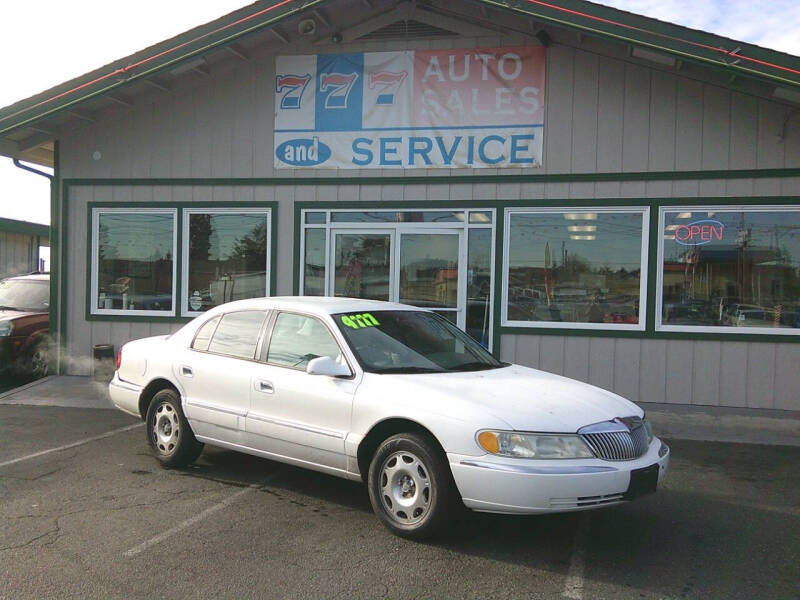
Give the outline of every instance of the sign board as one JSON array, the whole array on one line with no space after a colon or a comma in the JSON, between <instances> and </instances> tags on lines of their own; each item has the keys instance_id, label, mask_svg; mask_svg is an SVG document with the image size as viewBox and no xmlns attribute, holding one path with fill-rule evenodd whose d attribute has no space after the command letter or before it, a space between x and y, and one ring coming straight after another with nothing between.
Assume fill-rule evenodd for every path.
<instances>
[{"instance_id":1,"label":"sign board","mask_svg":"<svg viewBox=\"0 0 800 600\"><path fill-rule=\"evenodd\" d=\"M384 169L391 168L515 168L541 166L544 119L545 51L544 47L505 47L496 48L358 53L327 55L283 56L276 58L275 102L275 168L297 168Z\"/></svg>"}]
</instances>

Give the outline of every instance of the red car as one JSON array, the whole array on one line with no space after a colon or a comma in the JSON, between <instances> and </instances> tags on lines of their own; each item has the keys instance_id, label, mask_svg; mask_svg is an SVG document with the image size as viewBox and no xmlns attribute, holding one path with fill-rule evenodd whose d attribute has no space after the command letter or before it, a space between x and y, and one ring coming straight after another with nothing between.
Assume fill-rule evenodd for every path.
<instances>
[{"instance_id":1,"label":"red car","mask_svg":"<svg viewBox=\"0 0 800 600\"><path fill-rule=\"evenodd\" d=\"M49 368L49 274L33 274L8 278L0 281L0 371L29 376L40 377L47 375Z\"/></svg>"}]
</instances>

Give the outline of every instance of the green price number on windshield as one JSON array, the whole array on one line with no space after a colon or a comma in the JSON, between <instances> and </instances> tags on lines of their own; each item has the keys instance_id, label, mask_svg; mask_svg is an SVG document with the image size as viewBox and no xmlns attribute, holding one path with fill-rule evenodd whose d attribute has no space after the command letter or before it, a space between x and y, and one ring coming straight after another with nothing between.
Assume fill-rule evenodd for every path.
<instances>
[{"instance_id":1,"label":"green price number on windshield","mask_svg":"<svg viewBox=\"0 0 800 600\"><path fill-rule=\"evenodd\" d=\"M341 317L341 321L345 326L356 329L381 325L375 317L368 313L361 313L363 314L346 315Z\"/></svg>"}]
</instances>

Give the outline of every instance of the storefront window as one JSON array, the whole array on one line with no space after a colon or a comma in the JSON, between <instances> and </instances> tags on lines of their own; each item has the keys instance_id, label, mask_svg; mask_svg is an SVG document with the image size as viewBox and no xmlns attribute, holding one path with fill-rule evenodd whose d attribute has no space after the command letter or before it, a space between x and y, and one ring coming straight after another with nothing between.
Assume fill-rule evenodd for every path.
<instances>
[{"instance_id":1,"label":"storefront window","mask_svg":"<svg viewBox=\"0 0 800 600\"><path fill-rule=\"evenodd\" d=\"M93 258L93 297L92 308L94 313L125 311L160 314L174 314L174 292L175 210L129 212L108 210L95 212L93 220L94 251Z\"/></svg>"},{"instance_id":2,"label":"storefront window","mask_svg":"<svg viewBox=\"0 0 800 600\"><path fill-rule=\"evenodd\" d=\"M269 239L269 212L262 209L257 211L252 210L211 212L186 210L184 214L185 227L184 246L187 258L184 279L184 312L189 313L201 312L230 301L267 296Z\"/></svg>"},{"instance_id":3,"label":"storefront window","mask_svg":"<svg viewBox=\"0 0 800 600\"><path fill-rule=\"evenodd\" d=\"M513 325L540 327L566 327L630 329L644 329L643 306L646 257L646 208L631 209L583 209L579 211L558 209L536 210L521 209L509 211L507 221L507 249L505 321Z\"/></svg>"},{"instance_id":4,"label":"storefront window","mask_svg":"<svg viewBox=\"0 0 800 600\"><path fill-rule=\"evenodd\" d=\"M800 328L800 210L795 208L726 208L663 209L661 289L660 308L661 325L671 327L708 327L743 333L789 333Z\"/></svg>"}]
</instances>

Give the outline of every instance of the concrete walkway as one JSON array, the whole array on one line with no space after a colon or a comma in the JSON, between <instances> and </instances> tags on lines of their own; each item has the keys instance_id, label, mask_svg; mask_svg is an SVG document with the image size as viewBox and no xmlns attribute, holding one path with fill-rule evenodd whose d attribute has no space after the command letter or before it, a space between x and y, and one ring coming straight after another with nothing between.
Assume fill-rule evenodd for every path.
<instances>
[{"instance_id":1,"label":"concrete walkway","mask_svg":"<svg viewBox=\"0 0 800 600\"><path fill-rule=\"evenodd\" d=\"M800 446L800 411L786 411L663 404L641 403L653 425L656 434L667 439L683 439L705 441L734 442L777 445ZM114 408L108 396L107 384L88 377L70 376L54 376L45 378L4 393L0 395L0 404L9 404L87 408Z\"/></svg>"},{"instance_id":2,"label":"concrete walkway","mask_svg":"<svg viewBox=\"0 0 800 600\"><path fill-rule=\"evenodd\" d=\"M95 380L89 377L73 376L50 376L24 385L0 394L0 404L9 404L43 406L52 406L78 408L93 408L110 409L115 408L108 395L107 383Z\"/></svg>"}]
</instances>

